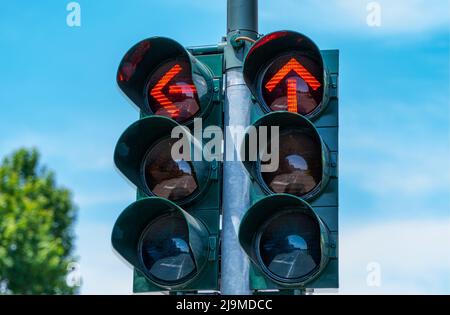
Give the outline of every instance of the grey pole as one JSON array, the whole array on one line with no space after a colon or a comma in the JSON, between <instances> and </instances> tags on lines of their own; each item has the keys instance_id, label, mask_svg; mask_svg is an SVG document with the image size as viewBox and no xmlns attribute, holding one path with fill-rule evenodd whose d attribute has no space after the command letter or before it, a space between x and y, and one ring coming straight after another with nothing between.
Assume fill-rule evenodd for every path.
<instances>
[{"instance_id":1,"label":"grey pole","mask_svg":"<svg viewBox=\"0 0 450 315\"><path fill-rule=\"evenodd\" d=\"M223 189L223 202L221 258L221 293L227 295L247 295L251 294L249 287L249 262L238 241L238 228L243 215L250 205L250 181L242 164L239 160L236 146L229 144L233 142L233 135L228 132L230 126L244 130L250 123L250 109L252 105L251 94L244 82L242 71L243 61L246 52L250 46L248 42L240 42L236 43L235 38L241 36L256 39L258 30L257 25L258 16L257 11L257 0L227 0L227 44L224 48L226 76L224 116L225 134L225 154L223 174L224 178ZM233 161L226 159L235 156ZM238 138L242 137L242 132Z\"/></svg>"},{"instance_id":2,"label":"grey pole","mask_svg":"<svg viewBox=\"0 0 450 315\"><path fill-rule=\"evenodd\" d=\"M257 34L258 30L258 0L227 0L227 35L231 32L238 30L243 30L251 32Z\"/></svg>"}]
</instances>

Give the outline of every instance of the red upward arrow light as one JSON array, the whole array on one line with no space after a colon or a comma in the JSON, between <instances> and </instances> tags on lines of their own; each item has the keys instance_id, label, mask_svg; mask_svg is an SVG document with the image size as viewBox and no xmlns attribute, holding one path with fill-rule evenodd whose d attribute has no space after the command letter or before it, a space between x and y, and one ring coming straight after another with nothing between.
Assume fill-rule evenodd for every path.
<instances>
[{"instance_id":1,"label":"red upward arrow light","mask_svg":"<svg viewBox=\"0 0 450 315\"><path fill-rule=\"evenodd\" d=\"M321 85L321 83L302 65L294 58L291 58L270 80L264 87L270 92L274 89L283 78L292 70L296 72L298 76L300 76L313 90L317 90Z\"/></svg>"}]
</instances>

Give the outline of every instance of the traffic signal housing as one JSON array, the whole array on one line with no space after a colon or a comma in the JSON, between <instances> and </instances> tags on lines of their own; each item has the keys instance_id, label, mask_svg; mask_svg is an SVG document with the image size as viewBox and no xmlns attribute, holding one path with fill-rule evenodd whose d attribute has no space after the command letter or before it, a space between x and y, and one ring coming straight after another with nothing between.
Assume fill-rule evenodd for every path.
<instances>
[{"instance_id":1,"label":"traffic signal housing","mask_svg":"<svg viewBox=\"0 0 450 315\"><path fill-rule=\"evenodd\" d=\"M278 31L262 37L250 49L244 61L244 79L254 98L254 105L252 109L252 125L247 129L241 149L241 158L252 180L251 192L252 204L242 219L239 229L239 242L251 261L250 286L254 291L274 290L290 290L312 288L338 288L338 170L337 166L338 148L338 50L320 51L314 42L304 35L290 31Z\"/></svg>"},{"instance_id":2,"label":"traffic signal housing","mask_svg":"<svg viewBox=\"0 0 450 315\"><path fill-rule=\"evenodd\" d=\"M140 279L140 284L145 292L149 291L199 289L217 289L215 278L215 270L211 263L215 258L217 249L216 245L217 235L210 232L203 219L195 217L170 200L164 198L152 197L138 200L125 209L116 221L113 231L112 243L114 248L119 252L124 259L134 266L139 273L145 277ZM210 269L209 274L205 274L205 269Z\"/></svg>"},{"instance_id":3,"label":"traffic signal housing","mask_svg":"<svg viewBox=\"0 0 450 315\"><path fill-rule=\"evenodd\" d=\"M330 231L323 219L313 210L309 204L302 199L289 194L278 194L268 196L255 203L246 213L241 222L241 226L246 227L240 229L239 236L242 247L248 255L253 264L259 268L260 274L253 270L252 289L300 289L321 275L329 262L330 258L334 253L330 243Z\"/></svg>"},{"instance_id":4,"label":"traffic signal housing","mask_svg":"<svg viewBox=\"0 0 450 315\"><path fill-rule=\"evenodd\" d=\"M213 102L215 82L213 74L208 66L195 57L176 41L163 37L154 37L142 41L133 46L124 56L118 69L117 82L120 89L145 115L159 115L169 117L183 124L190 124L195 117L204 117L208 115Z\"/></svg>"},{"instance_id":5,"label":"traffic signal housing","mask_svg":"<svg viewBox=\"0 0 450 315\"><path fill-rule=\"evenodd\" d=\"M219 222L221 203L220 161L205 159L202 153L203 141L203 129L198 137L194 130L196 119L202 119L201 127L222 126L222 97L220 91L222 84L222 53L218 50L187 50L174 40L161 37L153 37L142 41L132 47L125 55L120 63L117 75L117 82L121 90L139 109L141 118L129 126L118 140L114 154L114 160L118 169L137 189L137 200L125 209L116 220L111 237L113 247L134 269L134 292L218 290L218 272Z\"/></svg>"}]
</instances>

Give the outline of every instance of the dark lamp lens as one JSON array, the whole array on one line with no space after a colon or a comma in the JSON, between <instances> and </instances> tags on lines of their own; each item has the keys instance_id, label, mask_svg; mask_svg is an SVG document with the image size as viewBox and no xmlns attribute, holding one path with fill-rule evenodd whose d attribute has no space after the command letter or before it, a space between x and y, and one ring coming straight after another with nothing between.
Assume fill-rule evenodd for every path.
<instances>
[{"instance_id":1,"label":"dark lamp lens","mask_svg":"<svg viewBox=\"0 0 450 315\"><path fill-rule=\"evenodd\" d=\"M319 140L306 133L294 130L280 135L279 142L279 168L274 172L261 172L262 178L268 187L275 193L287 193L301 197L312 191L322 180L322 159L321 144Z\"/></svg>"},{"instance_id":2,"label":"dark lamp lens","mask_svg":"<svg viewBox=\"0 0 450 315\"><path fill-rule=\"evenodd\" d=\"M161 141L149 151L144 162L144 175L146 184L148 188L154 195L168 199L172 201L178 201L187 197L194 193L198 187L195 171L191 163L183 160L177 161L173 160L171 154L171 150L173 143L178 139L173 139L169 138Z\"/></svg>"},{"instance_id":3,"label":"dark lamp lens","mask_svg":"<svg viewBox=\"0 0 450 315\"><path fill-rule=\"evenodd\" d=\"M262 231L259 243L259 249L260 257L265 267L276 276L288 280L300 279L309 275L318 269L321 260L320 227L317 220L302 212L298 211L288 211L271 219Z\"/></svg>"},{"instance_id":4,"label":"dark lamp lens","mask_svg":"<svg viewBox=\"0 0 450 315\"><path fill-rule=\"evenodd\" d=\"M162 216L151 222L143 234L140 247L143 262L148 273L157 280L165 282L182 282L187 280L196 270L195 262L189 245L188 230L187 224L180 214L172 214L170 215Z\"/></svg>"}]
</instances>

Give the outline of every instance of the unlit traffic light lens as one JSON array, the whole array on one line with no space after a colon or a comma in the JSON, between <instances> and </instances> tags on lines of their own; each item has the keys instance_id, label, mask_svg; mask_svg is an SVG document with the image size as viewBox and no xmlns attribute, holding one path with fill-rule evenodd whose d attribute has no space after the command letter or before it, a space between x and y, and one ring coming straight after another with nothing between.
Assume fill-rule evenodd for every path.
<instances>
[{"instance_id":1,"label":"unlit traffic light lens","mask_svg":"<svg viewBox=\"0 0 450 315\"><path fill-rule=\"evenodd\" d=\"M272 274L283 281L297 281L309 276L319 268L321 258L320 227L316 219L300 211L293 210L289 210L281 213L268 220L262 229L257 246L260 258L265 268Z\"/></svg>"},{"instance_id":2,"label":"unlit traffic light lens","mask_svg":"<svg viewBox=\"0 0 450 315\"><path fill-rule=\"evenodd\" d=\"M272 111L286 111L295 112L303 115L307 115L313 112L321 104L323 97L323 67L311 58L297 54L288 54L277 58L270 64L264 73L262 78L261 87L262 96L268 108Z\"/></svg>"},{"instance_id":3,"label":"unlit traffic light lens","mask_svg":"<svg viewBox=\"0 0 450 315\"><path fill-rule=\"evenodd\" d=\"M166 63L159 67L151 76L148 83L147 94L149 107L154 114L168 117L180 122L184 122L195 116L200 111L200 106L199 97L203 96L207 91L206 81L201 76L197 75L192 76L189 63L183 60L175 60Z\"/></svg>"},{"instance_id":4,"label":"unlit traffic light lens","mask_svg":"<svg viewBox=\"0 0 450 315\"><path fill-rule=\"evenodd\" d=\"M196 268L192 253L189 244L188 227L183 217L179 214L174 213L160 217L151 222L143 234L141 240L139 248L140 249L143 263L147 271L156 281L173 283L185 281L195 273Z\"/></svg>"},{"instance_id":5,"label":"unlit traffic light lens","mask_svg":"<svg viewBox=\"0 0 450 315\"><path fill-rule=\"evenodd\" d=\"M274 172L262 172L261 175L266 185L275 193L286 193L302 197L313 190L318 186L322 179L322 160L321 141L312 136L307 132L301 132L297 130L292 130L280 135L279 140L279 168Z\"/></svg>"},{"instance_id":6,"label":"unlit traffic light lens","mask_svg":"<svg viewBox=\"0 0 450 315\"><path fill-rule=\"evenodd\" d=\"M168 199L172 201L179 201L191 195L197 190L198 186L195 172L191 162L182 160L176 161L171 157L171 149L173 144L177 139L168 138L161 141L154 146L148 153L144 161L143 170L145 182L148 188L154 195Z\"/></svg>"}]
</instances>

